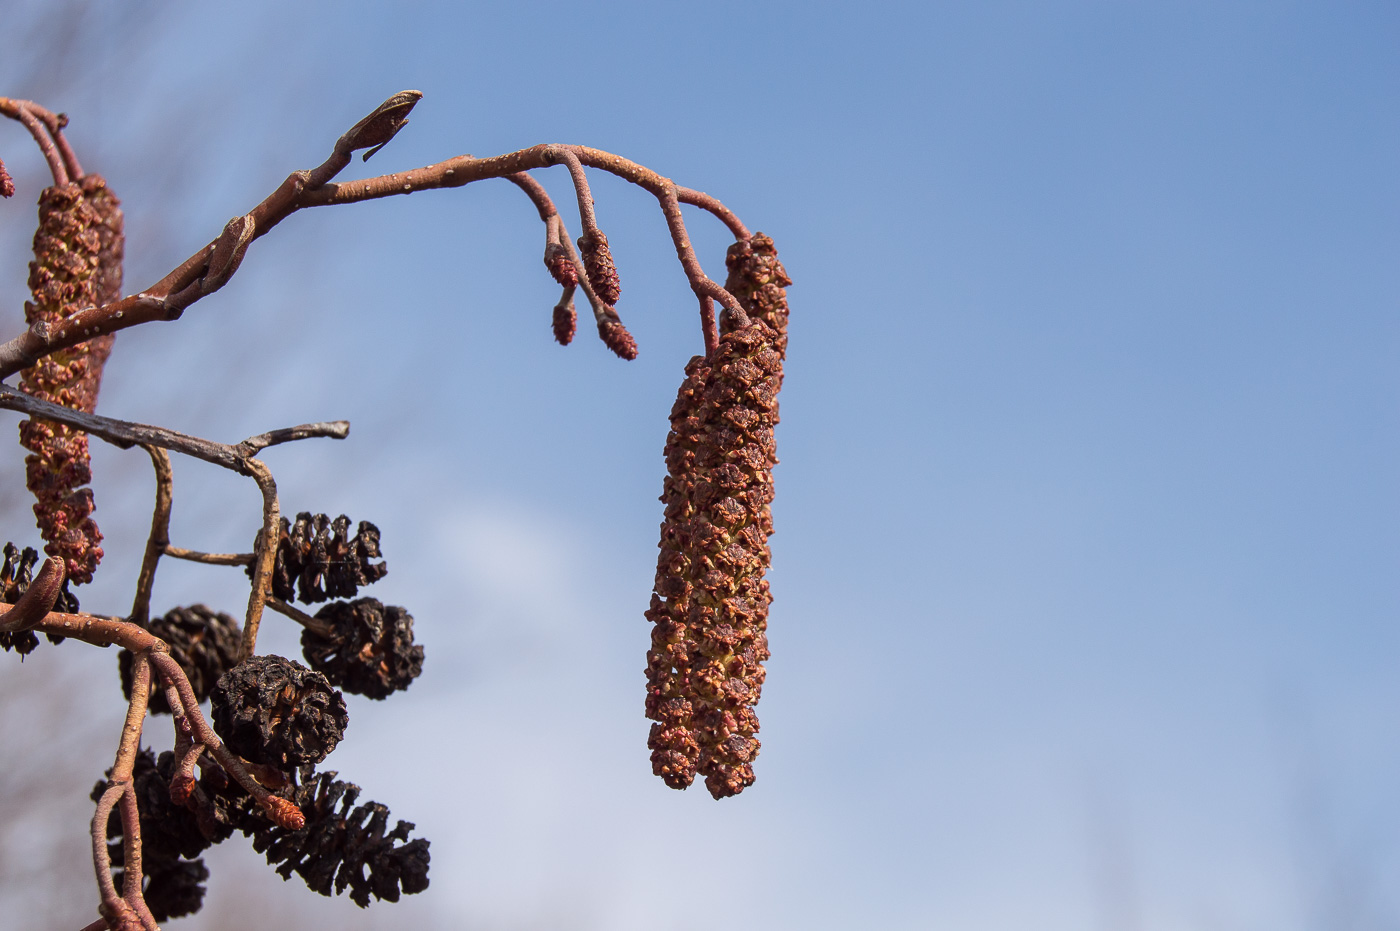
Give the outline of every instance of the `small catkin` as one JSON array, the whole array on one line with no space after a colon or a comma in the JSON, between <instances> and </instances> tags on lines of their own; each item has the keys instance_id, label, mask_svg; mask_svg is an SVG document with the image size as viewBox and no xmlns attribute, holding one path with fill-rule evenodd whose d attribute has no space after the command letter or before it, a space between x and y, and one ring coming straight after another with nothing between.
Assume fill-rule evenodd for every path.
<instances>
[{"instance_id":1,"label":"small catkin","mask_svg":"<svg viewBox=\"0 0 1400 931\"><path fill-rule=\"evenodd\" d=\"M549 242L546 247L544 262L554 280L563 287L570 288L577 286L578 280L577 271L572 259L564 246L557 242Z\"/></svg>"},{"instance_id":2,"label":"small catkin","mask_svg":"<svg viewBox=\"0 0 1400 931\"><path fill-rule=\"evenodd\" d=\"M604 343L614 354L623 359L629 361L636 359L639 351L635 339L621 322L615 319L604 319L597 324L600 338Z\"/></svg>"},{"instance_id":3,"label":"small catkin","mask_svg":"<svg viewBox=\"0 0 1400 931\"><path fill-rule=\"evenodd\" d=\"M571 296L562 299L553 309L552 318L552 328L556 342L563 346L570 345L577 329L577 312Z\"/></svg>"},{"instance_id":4,"label":"small catkin","mask_svg":"<svg viewBox=\"0 0 1400 931\"><path fill-rule=\"evenodd\" d=\"M773 429L778 420L777 392L781 384L787 312L784 288L788 283L769 240L760 234L731 248L731 289L751 316L744 326L723 318L719 345L709 358L692 358L672 412L666 451L668 472L661 500L666 504L654 593L646 617L654 623L647 667L647 716L654 721L649 738L654 773L674 788L686 788L699 773L716 799L737 794L754 781L752 763L759 750L755 709L765 677L767 612L771 597L764 574L770 563L772 468L777 463Z\"/></svg>"},{"instance_id":5,"label":"small catkin","mask_svg":"<svg viewBox=\"0 0 1400 931\"><path fill-rule=\"evenodd\" d=\"M27 323L44 322L61 329L66 318L77 311L114 300L120 294L123 241L120 205L99 176L88 176L80 182L47 188L39 200L39 220L29 278L32 300L25 305ZM68 577L76 583L89 582L102 556L101 533L91 515L94 508L92 490L85 487L91 479L88 439L84 432L52 422L30 419L20 423L21 443L32 453L26 457L26 483L36 498L34 510L47 555L65 560ZM38 398L88 413L95 409L103 367L111 347L111 336L103 336L51 354L23 372L21 389Z\"/></svg>"},{"instance_id":6,"label":"small catkin","mask_svg":"<svg viewBox=\"0 0 1400 931\"><path fill-rule=\"evenodd\" d=\"M12 197L15 192L15 187L12 179L5 167L3 160L0 160L0 197L7 198Z\"/></svg>"},{"instance_id":7,"label":"small catkin","mask_svg":"<svg viewBox=\"0 0 1400 931\"><path fill-rule=\"evenodd\" d=\"M589 283L600 300L609 307L615 305L620 297L620 281L606 236L599 229L583 234L577 241Z\"/></svg>"}]
</instances>

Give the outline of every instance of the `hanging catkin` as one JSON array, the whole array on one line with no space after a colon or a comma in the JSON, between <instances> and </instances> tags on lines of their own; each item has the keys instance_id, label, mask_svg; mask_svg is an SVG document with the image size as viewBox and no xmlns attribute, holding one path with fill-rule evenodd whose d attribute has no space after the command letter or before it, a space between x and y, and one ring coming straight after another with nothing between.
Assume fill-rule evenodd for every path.
<instances>
[{"instance_id":1,"label":"hanging catkin","mask_svg":"<svg viewBox=\"0 0 1400 931\"><path fill-rule=\"evenodd\" d=\"M720 343L709 358L692 358L672 412L666 451L668 472L662 494L665 509L654 595L647 616L654 624L648 660L647 716L654 721L649 738L654 772L674 788L687 788L698 772L715 798L737 794L754 781L752 762L759 750L758 721L753 707L760 696L768 650L766 634L769 588L763 576L771 561L766 540L771 533L772 468L777 462L772 429L778 420L777 393L781 385L787 321L786 278L769 238L759 234L730 248L728 287L750 314L747 321L727 313L722 319Z\"/></svg>"},{"instance_id":2,"label":"hanging catkin","mask_svg":"<svg viewBox=\"0 0 1400 931\"><path fill-rule=\"evenodd\" d=\"M29 278L32 300L25 305L26 321L61 328L68 317L81 309L115 300L120 294L123 247L122 216L119 204L100 176L92 175L73 183L46 188L39 200L39 220ZM89 582L102 554L102 536L91 516L94 507L91 489L85 487L91 479L88 437L79 430L47 421L30 419L20 423L21 444L31 451L26 458L27 485L36 498L34 510L48 556L65 559L68 576L75 582ZM22 389L33 396L74 409L92 412L95 408L103 366L110 351L112 338L109 334L51 354L23 372Z\"/></svg>"}]
</instances>

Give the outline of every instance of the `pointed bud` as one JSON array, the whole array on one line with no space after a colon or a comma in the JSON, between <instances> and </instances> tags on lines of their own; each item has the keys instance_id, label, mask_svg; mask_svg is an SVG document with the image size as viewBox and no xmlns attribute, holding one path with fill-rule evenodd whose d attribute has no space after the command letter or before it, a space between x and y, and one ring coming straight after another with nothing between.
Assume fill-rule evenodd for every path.
<instances>
[{"instance_id":1,"label":"pointed bud","mask_svg":"<svg viewBox=\"0 0 1400 931\"><path fill-rule=\"evenodd\" d=\"M364 148L370 149L362 156L365 161L386 144L407 124L409 113L422 97L422 92L415 90L406 90L393 95L343 135L337 143L337 150L347 153Z\"/></svg>"}]
</instances>

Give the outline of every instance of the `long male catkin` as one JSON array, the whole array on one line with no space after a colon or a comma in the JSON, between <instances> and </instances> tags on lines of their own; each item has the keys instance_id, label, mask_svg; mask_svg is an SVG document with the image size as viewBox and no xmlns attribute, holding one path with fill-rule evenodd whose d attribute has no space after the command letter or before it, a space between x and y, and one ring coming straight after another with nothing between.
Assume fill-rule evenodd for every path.
<instances>
[{"instance_id":1,"label":"long male catkin","mask_svg":"<svg viewBox=\"0 0 1400 931\"><path fill-rule=\"evenodd\" d=\"M787 331L786 278L769 238L758 234L730 248L728 289L741 301L750 319L722 318L720 342L712 356L692 358L672 412L662 499L666 506L654 592L646 617L654 623L647 667L647 716L655 722L648 737L654 772L673 788L687 788L698 772L715 799L737 794L754 781L752 763L759 750L756 704L765 678L767 612L771 597L764 574L771 561L766 539L771 534L772 468L777 462L774 440Z\"/></svg>"},{"instance_id":2,"label":"long male catkin","mask_svg":"<svg viewBox=\"0 0 1400 931\"><path fill-rule=\"evenodd\" d=\"M34 260L30 265L29 283L32 299L25 304L26 321L59 327L76 311L116 299L120 293L123 250L122 211L100 176L90 175L77 182L45 189L39 200L39 226L34 239ZM20 423L20 443L32 452L26 458L26 483L36 498L34 510L48 556L65 559L68 576L77 583L90 581L102 554L102 534L91 517L94 506L92 490L85 487L91 480L88 438L82 431L48 421L29 419ZM74 409L92 412L95 408L102 370L113 341L109 334L51 354L23 372L21 388L29 394Z\"/></svg>"}]
</instances>

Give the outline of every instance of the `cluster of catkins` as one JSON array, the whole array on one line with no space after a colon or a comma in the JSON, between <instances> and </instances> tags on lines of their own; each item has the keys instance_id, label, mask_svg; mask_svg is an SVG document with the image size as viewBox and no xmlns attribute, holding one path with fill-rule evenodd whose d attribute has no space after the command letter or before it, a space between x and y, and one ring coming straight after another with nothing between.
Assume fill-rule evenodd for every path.
<instances>
[{"instance_id":1,"label":"cluster of catkins","mask_svg":"<svg viewBox=\"0 0 1400 931\"><path fill-rule=\"evenodd\" d=\"M25 304L26 322L61 329L69 315L88 307L108 303L120 297L124 243L122 211L101 176L89 175L76 182L47 188L39 200L39 220L29 278L32 300ZM30 419L20 423L20 443L31 452L26 458L26 483L36 499L34 510L48 556L64 559L68 577L76 583L89 582L102 555L101 534L91 516L94 506L92 491L86 487L91 478L88 438L81 430L47 421ZM21 390L46 401L91 413L96 405L103 366L110 352L113 337L108 334L51 354L22 372Z\"/></svg>"},{"instance_id":2,"label":"cluster of catkins","mask_svg":"<svg viewBox=\"0 0 1400 931\"><path fill-rule=\"evenodd\" d=\"M773 467L777 462L773 429L778 420L777 394L781 385L788 312L785 288L791 283L779 262L771 239L760 233L729 248L727 288L745 308L747 318L727 312L721 317L719 342L713 354L691 360L672 412L665 452L668 473L661 498L665 507L654 593L646 617L654 624L647 659L646 716L654 721L649 736L653 771L673 788L687 788L699 772L715 799L735 795L754 782L752 763L759 750L755 706L765 676L767 611L771 598L764 574L771 560L766 538L772 533Z\"/></svg>"}]
</instances>

